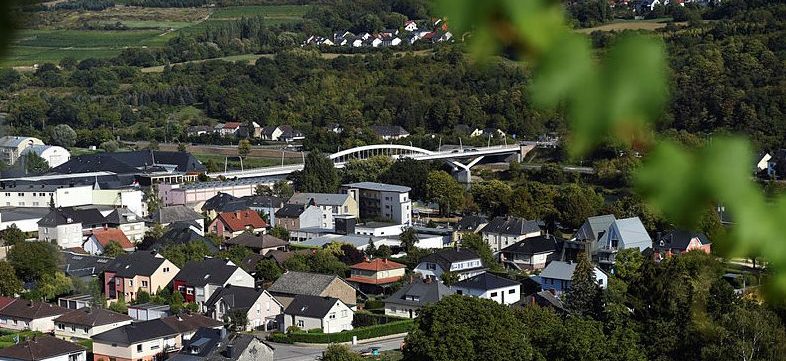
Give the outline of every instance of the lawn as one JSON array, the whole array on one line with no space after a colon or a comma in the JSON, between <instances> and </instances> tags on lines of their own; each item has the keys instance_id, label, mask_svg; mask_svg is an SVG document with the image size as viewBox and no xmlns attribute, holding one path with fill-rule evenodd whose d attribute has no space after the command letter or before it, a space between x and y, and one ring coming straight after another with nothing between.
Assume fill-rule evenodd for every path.
<instances>
[{"instance_id":1,"label":"lawn","mask_svg":"<svg viewBox=\"0 0 786 361\"><path fill-rule=\"evenodd\" d=\"M142 30L110 31L54 30L24 30L17 35L13 45L32 47L59 48L59 49L72 47L77 48L89 49L104 48L120 48L132 46L142 46L148 41L160 35L162 31Z\"/></svg>"},{"instance_id":2,"label":"lawn","mask_svg":"<svg viewBox=\"0 0 786 361\"><path fill-rule=\"evenodd\" d=\"M659 19L637 20L622 20L590 28L578 29L577 32L589 34L595 31L613 31L636 30L644 30L653 31L665 27L668 22L673 20L670 18L657 18Z\"/></svg>"},{"instance_id":3,"label":"lawn","mask_svg":"<svg viewBox=\"0 0 786 361\"><path fill-rule=\"evenodd\" d=\"M217 9L210 17L211 20L228 19L235 19L245 17L261 16L265 18L279 22L292 22L301 20L304 14L310 9L311 5L254 5L252 6L238 6L222 8Z\"/></svg>"}]
</instances>

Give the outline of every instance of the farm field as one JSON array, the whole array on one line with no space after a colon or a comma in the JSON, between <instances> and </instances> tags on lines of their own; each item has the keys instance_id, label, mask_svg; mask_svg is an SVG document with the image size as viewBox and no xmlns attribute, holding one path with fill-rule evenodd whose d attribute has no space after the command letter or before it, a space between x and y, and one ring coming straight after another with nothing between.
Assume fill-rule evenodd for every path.
<instances>
[{"instance_id":1,"label":"farm field","mask_svg":"<svg viewBox=\"0 0 786 361\"><path fill-rule=\"evenodd\" d=\"M257 6L240 6L210 9L204 8L143 8L119 6L101 11L55 11L40 13L45 26L19 32L9 51L0 66L12 66L22 70L31 70L33 65L48 62L56 62L65 57L72 57L78 60L92 57L105 58L116 56L126 47L163 47L171 39L182 33L193 33L202 31L207 27L220 25L225 22L244 17L260 16L272 24L290 23L300 20L311 6L305 5L259 5ZM88 29L102 29L106 27L123 28L119 30L85 30Z\"/></svg>"},{"instance_id":2,"label":"farm field","mask_svg":"<svg viewBox=\"0 0 786 361\"><path fill-rule=\"evenodd\" d=\"M668 21L671 21L671 18L664 19L663 17L658 19L618 21L590 28L578 29L577 32L589 34L595 31L613 31L636 30L641 30L654 31L665 27Z\"/></svg>"}]
</instances>

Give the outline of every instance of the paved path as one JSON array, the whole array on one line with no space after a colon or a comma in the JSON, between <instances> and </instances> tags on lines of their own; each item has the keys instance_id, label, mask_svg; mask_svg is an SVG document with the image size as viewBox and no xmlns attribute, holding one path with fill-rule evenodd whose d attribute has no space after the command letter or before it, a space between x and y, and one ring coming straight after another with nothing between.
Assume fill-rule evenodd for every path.
<instances>
[{"instance_id":1,"label":"paved path","mask_svg":"<svg viewBox=\"0 0 786 361\"><path fill-rule=\"evenodd\" d=\"M274 360L291 361L310 361L317 360L327 346L301 346L285 344L270 343L275 348L274 355ZM352 347L353 350L358 351L372 346L381 347L381 351L394 350L399 349L405 336L395 338L379 341L373 341L366 343L360 343Z\"/></svg>"}]
</instances>

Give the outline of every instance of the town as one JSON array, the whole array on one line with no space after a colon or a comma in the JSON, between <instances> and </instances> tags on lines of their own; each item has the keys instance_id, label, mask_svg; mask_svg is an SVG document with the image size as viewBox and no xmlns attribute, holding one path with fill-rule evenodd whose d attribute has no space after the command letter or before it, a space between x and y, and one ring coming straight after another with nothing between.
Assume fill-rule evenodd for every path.
<instances>
[{"instance_id":1,"label":"town","mask_svg":"<svg viewBox=\"0 0 786 361\"><path fill-rule=\"evenodd\" d=\"M329 0L11 0L0 2L0 237L0 361L362 361L482 361L599 360L628 361L778 361L786 359L786 232L786 127L783 123L786 49L786 2L751 0L581 0L577 1Z\"/></svg>"}]
</instances>

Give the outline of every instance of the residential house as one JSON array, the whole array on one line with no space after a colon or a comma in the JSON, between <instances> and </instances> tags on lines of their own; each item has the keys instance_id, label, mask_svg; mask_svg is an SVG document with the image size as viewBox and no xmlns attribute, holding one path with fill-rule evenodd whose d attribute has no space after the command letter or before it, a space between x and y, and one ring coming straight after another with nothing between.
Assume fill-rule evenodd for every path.
<instances>
[{"instance_id":1,"label":"residential house","mask_svg":"<svg viewBox=\"0 0 786 361\"><path fill-rule=\"evenodd\" d=\"M402 127L400 126L373 125L369 127L375 135L386 141L391 140L395 140L402 139L407 137L411 134ZM379 40L379 43L381 46L382 40L374 37L374 40Z\"/></svg>"},{"instance_id":2,"label":"residential house","mask_svg":"<svg viewBox=\"0 0 786 361\"><path fill-rule=\"evenodd\" d=\"M220 330L224 328L224 323L200 314L194 314L182 313L180 314L166 317L159 319L171 328L179 333L183 341L189 341L197 331L202 328L208 328Z\"/></svg>"},{"instance_id":3,"label":"residential house","mask_svg":"<svg viewBox=\"0 0 786 361\"><path fill-rule=\"evenodd\" d=\"M284 309L283 305L272 296L268 291L249 287L242 287L231 285L218 288L205 303L203 311L215 320L224 321L232 318L235 313L239 312L244 314L247 323L245 329L247 331L251 331L255 329L261 329L265 331L276 329L277 318L282 314Z\"/></svg>"},{"instance_id":4,"label":"residential house","mask_svg":"<svg viewBox=\"0 0 786 361\"><path fill-rule=\"evenodd\" d=\"M478 233L488 224L488 220L485 217L477 215L469 215L461 218L455 225L454 230L456 234L455 239L461 240L465 234Z\"/></svg>"},{"instance_id":5,"label":"residential house","mask_svg":"<svg viewBox=\"0 0 786 361\"><path fill-rule=\"evenodd\" d=\"M152 361L165 359L166 354L180 350L182 346L182 338L181 333L171 327L161 319L155 319L150 321L136 322L107 331L93 336L93 360L119 360L126 361L137 360Z\"/></svg>"},{"instance_id":6,"label":"residential house","mask_svg":"<svg viewBox=\"0 0 786 361\"><path fill-rule=\"evenodd\" d=\"M335 227L334 217L338 215L351 215L358 219L360 215L357 201L349 195L345 193L341 194L321 193L296 193L289 199L288 203L304 205L312 204L318 207L322 210L323 219L320 228L331 228Z\"/></svg>"},{"instance_id":7,"label":"residential house","mask_svg":"<svg viewBox=\"0 0 786 361\"><path fill-rule=\"evenodd\" d=\"M260 138L264 129L256 122L252 121L251 123L244 123L238 130L237 135L241 137L248 138Z\"/></svg>"},{"instance_id":8,"label":"residential house","mask_svg":"<svg viewBox=\"0 0 786 361\"><path fill-rule=\"evenodd\" d=\"M367 260L350 266L351 276L345 280L352 284L365 293L378 294L383 293L386 289L402 279L406 271L406 266L402 264L383 258L376 258L371 260Z\"/></svg>"},{"instance_id":9,"label":"residential house","mask_svg":"<svg viewBox=\"0 0 786 361\"><path fill-rule=\"evenodd\" d=\"M546 234L525 239L515 243L502 249L500 253L500 261L505 265L518 270L526 270L530 271L543 269L546 265L554 256L560 241L556 239L553 235Z\"/></svg>"},{"instance_id":10,"label":"residential house","mask_svg":"<svg viewBox=\"0 0 786 361\"><path fill-rule=\"evenodd\" d=\"M83 249L90 254L95 255L99 255L103 254L106 247L113 242L122 248L125 252L133 252L135 249L135 244L131 242L121 230L116 228L103 228L94 230L83 245Z\"/></svg>"},{"instance_id":11,"label":"residential house","mask_svg":"<svg viewBox=\"0 0 786 361\"><path fill-rule=\"evenodd\" d=\"M305 238L299 238L297 233L301 228L320 227L323 219L322 210L318 207L311 205L289 204L285 204L282 208L275 212L276 224L290 231L290 241L305 241Z\"/></svg>"},{"instance_id":12,"label":"residential house","mask_svg":"<svg viewBox=\"0 0 786 361\"><path fill-rule=\"evenodd\" d=\"M593 246L593 259L600 264L613 264L616 252L624 249L635 248L642 251L653 246L652 240L638 217L615 220L608 229Z\"/></svg>"},{"instance_id":13,"label":"residential house","mask_svg":"<svg viewBox=\"0 0 786 361\"><path fill-rule=\"evenodd\" d=\"M89 339L94 335L102 333L131 323L132 319L130 316L99 308L84 307L84 308L73 310L54 319L55 327L54 333L56 337L69 341L76 341L80 339Z\"/></svg>"},{"instance_id":14,"label":"residential house","mask_svg":"<svg viewBox=\"0 0 786 361\"><path fill-rule=\"evenodd\" d=\"M107 299L114 301L121 298L128 302L135 300L138 291L142 290L152 295L168 286L180 269L171 262L156 252L144 252L140 251L120 256L108 264L104 272L104 293Z\"/></svg>"},{"instance_id":15,"label":"residential house","mask_svg":"<svg viewBox=\"0 0 786 361\"><path fill-rule=\"evenodd\" d=\"M262 138L266 140L275 141L281 141L290 142L298 140L302 140L306 138L301 131L295 129L289 125L281 125L279 126L271 126L263 128L262 133Z\"/></svg>"},{"instance_id":16,"label":"residential house","mask_svg":"<svg viewBox=\"0 0 786 361\"><path fill-rule=\"evenodd\" d=\"M338 276L304 272L287 271L267 289L286 309L296 295L304 295L336 298L340 300L351 308L355 309L357 301L357 294L356 289Z\"/></svg>"},{"instance_id":17,"label":"residential house","mask_svg":"<svg viewBox=\"0 0 786 361\"><path fill-rule=\"evenodd\" d=\"M167 359L171 361L273 361L273 348L257 337L253 335L238 333L227 333L224 329L220 330L207 328L202 328L197 331L191 340L186 341L182 350L176 354L172 355Z\"/></svg>"},{"instance_id":18,"label":"residential house","mask_svg":"<svg viewBox=\"0 0 786 361\"><path fill-rule=\"evenodd\" d=\"M27 148L34 145L45 145L39 138L20 136L4 136L0 138L0 161L1 161L9 165L14 165L19 157L22 156L23 151Z\"/></svg>"},{"instance_id":19,"label":"residential house","mask_svg":"<svg viewBox=\"0 0 786 361\"><path fill-rule=\"evenodd\" d=\"M200 261L190 261L186 263L173 279L173 285L174 289L182 294L186 302L191 302L196 303L202 308L206 300L220 287L224 287L230 285L248 287L254 287L255 283L254 278L248 273L238 266L228 260L216 258L207 258Z\"/></svg>"},{"instance_id":20,"label":"residential house","mask_svg":"<svg viewBox=\"0 0 786 361\"><path fill-rule=\"evenodd\" d=\"M282 208L285 202L282 198L271 196L263 196L254 195L250 196L245 196L241 198L247 203L247 207L257 212L258 212L266 218L269 224L276 225L275 212Z\"/></svg>"},{"instance_id":21,"label":"residential house","mask_svg":"<svg viewBox=\"0 0 786 361\"><path fill-rule=\"evenodd\" d=\"M268 234L264 234L258 236L248 232L245 232L224 242L224 244L231 247L234 246L243 246L261 255L264 255L273 250L286 251L289 244L289 242L278 238Z\"/></svg>"},{"instance_id":22,"label":"residential house","mask_svg":"<svg viewBox=\"0 0 786 361\"><path fill-rule=\"evenodd\" d=\"M541 287L544 290L548 290L553 291L555 295L560 296L570 288L577 263L576 262L552 261L542 271L539 276ZM603 272L600 268L594 267L593 269L596 281L601 288L607 288L608 284L608 275Z\"/></svg>"},{"instance_id":23,"label":"residential house","mask_svg":"<svg viewBox=\"0 0 786 361\"><path fill-rule=\"evenodd\" d=\"M550 308L558 314L563 315L568 314L564 304L553 292L553 290L543 290L524 297L520 301L513 304L513 307L528 307L536 305L545 308Z\"/></svg>"},{"instance_id":24,"label":"residential house","mask_svg":"<svg viewBox=\"0 0 786 361\"><path fill-rule=\"evenodd\" d=\"M436 280L440 280L443 273L448 271L458 274L459 280L463 280L485 272L487 269L482 262L480 257L475 251L468 249L442 249L426 256L421 259L418 265L414 268L414 272L419 273L425 278Z\"/></svg>"},{"instance_id":25,"label":"residential house","mask_svg":"<svg viewBox=\"0 0 786 361\"><path fill-rule=\"evenodd\" d=\"M214 127L207 125L199 125L195 126L191 126L187 127L187 135L190 136L198 136L210 134L214 133Z\"/></svg>"},{"instance_id":26,"label":"residential house","mask_svg":"<svg viewBox=\"0 0 786 361\"><path fill-rule=\"evenodd\" d=\"M144 239L146 228L144 221L140 216L127 208L117 208L106 216L106 220L107 226L120 229L132 243L136 243L140 242Z\"/></svg>"},{"instance_id":27,"label":"residential house","mask_svg":"<svg viewBox=\"0 0 786 361\"><path fill-rule=\"evenodd\" d=\"M496 128L485 128L483 129L475 129L470 135L470 137L476 137L481 136L493 138L496 137L503 137L506 135L505 132L500 129ZM445 33L438 36L437 39L433 40L434 42L450 40L449 39L453 35L446 35L450 33ZM447 38L443 40L439 40L439 36L446 36Z\"/></svg>"},{"instance_id":28,"label":"residential house","mask_svg":"<svg viewBox=\"0 0 786 361\"><path fill-rule=\"evenodd\" d=\"M87 361L86 349L83 346L70 342L62 340L46 334L36 335L24 340L20 340L18 343L10 345L0 350L0 361Z\"/></svg>"},{"instance_id":29,"label":"residential house","mask_svg":"<svg viewBox=\"0 0 786 361\"><path fill-rule=\"evenodd\" d=\"M290 326L295 326L303 330L319 329L324 333L336 333L353 329L352 322L354 317L354 313L352 309L339 299L331 297L304 295L297 295L285 309L283 315L283 322L281 322L280 331L286 331Z\"/></svg>"},{"instance_id":30,"label":"residential house","mask_svg":"<svg viewBox=\"0 0 786 361\"><path fill-rule=\"evenodd\" d=\"M48 303L37 301L19 299L15 299L9 303L5 298L0 304L8 303L0 310L0 328L15 330L30 330L44 333L53 332L55 328L54 319L70 311L70 310Z\"/></svg>"},{"instance_id":31,"label":"residential house","mask_svg":"<svg viewBox=\"0 0 786 361\"><path fill-rule=\"evenodd\" d=\"M62 261L60 265L62 271L69 277L75 277L87 282L93 282L95 278L103 274L104 270L112 259L108 257L104 257L66 251L61 251Z\"/></svg>"},{"instance_id":32,"label":"residential house","mask_svg":"<svg viewBox=\"0 0 786 361\"><path fill-rule=\"evenodd\" d=\"M607 232L609 228L616 219L614 215L601 215L587 218L583 225L578 229L574 236L576 240L595 243Z\"/></svg>"},{"instance_id":33,"label":"residential house","mask_svg":"<svg viewBox=\"0 0 786 361\"><path fill-rule=\"evenodd\" d=\"M225 137L230 136L237 136L242 126L242 124L238 122L228 122L223 124L223 126L218 132L220 135Z\"/></svg>"},{"instance_id":34,"label":"residential house","mask_svg":"<svg viewBox=\"0 0 786 361\"><path fill-rule=\"evenodd\" d=\"M418 28L416 22L412 20L407 20L404 24L404 30L408 32L413 32L417 30L418 30Z\"/></svg>"},{"instance_id":35,"label":"residential house","mask_svg":"<svg viewBox=\"0 0 786 361\"><path fill-rule=\"evenodd\" d=\"M224 212L240 211L248 209L248 203L247 201L224 192L218 192L216 195L205 201L201 208L202 212L205 212L211 220L215 219L219 213Z\"/></svg>"},{"instance_id":36,"label":"residential house","mask_svg":"<svg viewBox=\"0 0 786 361\"><path fill-rule=\"evenodd\" d=\"M485 226L483 228L481 232L483 239L490 247L493 253L499 252L504 248L527 238L538 236L543 234L537 221L528 220L521 218L508 216L506 217L496 217Z\"/></svg>"},{"instance_id":37,"label":"residential house","mask_svg":"<svg viewBox=\"0 0 786 361\"><path fill-rule=\"evenodd\" d=\"M53 145L42 145L34 144L24 149L21 154L23 156L33 153L44 159L50 168L56 167L66 162L70 159L70 152L66 149L62 147Z\"/></svg>"},{"instance_id":38,"label":"residential house","mask_svg":"<svg viewBox=\"0 0 786 361\"><path fill-rule=\"evenodd\" d=\"M695 250L701 251L710 254L712 243L704 233L698 232L692 232L680 230L674 230L658 237L658 241L653 246L653 255L655 262L672 256Z\"/></svg>"},{"instance_id":39,"label":"residential house","mask_svg":"<svg viewBox=\"0 0 786 361\"><path fill-rule=\"evenodd\" d=\"M38 222L38 241L55 242L59 246L64 249L81 247L83 242L83 231L95 228L106 226L106 219L98 210L93 208L87 209L78 209L71 207L62 207L53 209Z\"/></svg>"},{"instance_id":40,"label":"residential house","mask_svg":"<svg viewBox=\"0 0 786 361\"><path fill-rule=\"evenodd\" d=\"M409 196L411 188L403 186L372 182L359 182L342 185L341 192L348 194L357 202L359 209L359 218L371 220L384 219L400 225L411 225L412 219L412 202Z\"/></svg>"},{"instance_id":41,"label":"residential house","mask_svg":"<svg viewBox=\"0 0 786 361\"><path fill-rule=\"evenodd\" d=\"M450 287L446 286L440 282L433 281L429 279L424 280L416 276L410 283L404 285L392 295L384 300L385 308L385 315L391 316L413 318L417 317L421 309L427 305L437 302L443 298L456 293Z\"/></svg>"},{"instance_id":42,"label":"residential house","mask_svg":"<svg viewBox=\"0 0 786 361\"><path fill-rule=\"evenodd\" d=\"M245 232L258 233L264 233L268 225L261 217L258 213L249 209L240 211L226 212L219 213L217 217L209 224L208 229L210 232L214 233L223 238L228 239L239 235Z\"/></svg>"},{"instance_id":43,"label":"residential house","mask_svg":"<svg viewBox=\"0 0 786 361\"><path fill-rule=\"evenodd\" d=\"M76 295L65 296L58 298L58 306L65 308L72 310L76 310L88 307L92 307L94 301L92 295L78 294Z\"/></svg>"},{"instance_id":44,"label":"residential house","mask_svg":"<svg viewBox=\"0 0 786 361\"><path fill-rule=\"evenodd\" d=\"M521 297L521 283L486 272L463 280L453 285L456 294L469 296L492 300L503 305L509 305L518 302Z\"/></svg>"},{"instance_id":45,"label":"residential house","mask_svg":"<svg viewBox=\"0 0 786 361\"><path fill-rule=\"evenodd\" d=\"M200 226L201 229L204 229L204 220L203 216L187 206L181 205L175 205L171 206L166 206L160 208L150 216L149 222L155 224L159 224L164 227L165 227L172 223L179 222L184 222L195 223Z\"/></svg>"},{"instance_id":46,"label":"residential house","mask_svg":"<svg viewBox=\"0 0 786 361\"><path fill-rule=\"evenodd\" d=\"M169 225L165 230L163 234L158 240L158 241L148 247L149 250L160 250L166 246L177 245L185 245L194 242L199 242L204 244L212 254L219 251L217 246L214 241L200 234L202 230L200 226L195 224L183 222L176 222Z\"/></svg>"}]
</instances>

